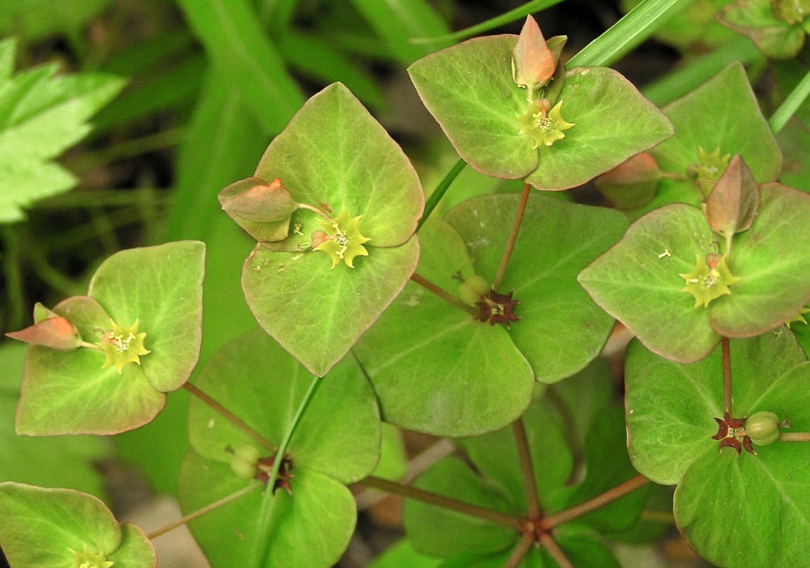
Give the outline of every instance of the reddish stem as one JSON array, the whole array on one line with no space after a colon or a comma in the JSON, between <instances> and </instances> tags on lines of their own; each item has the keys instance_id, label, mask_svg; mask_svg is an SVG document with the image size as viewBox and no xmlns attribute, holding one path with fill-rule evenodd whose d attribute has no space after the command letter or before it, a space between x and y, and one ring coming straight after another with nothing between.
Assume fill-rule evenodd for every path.
<instances>
[{"instance_id":1,"label":"reddish stem","mask_svg":"<svg viewBox=\"0 0 810 568\"><path fill-rule=\"evenodd\" d=\"M520 467L524 490L526 496L528 513L530 519L536 520L540 518L540 509L535 477L525 426L521 417L512 424L512 428L518 452Z\"/></svg>"},{"instance_id":2,"label":"reddish stem","mask_svg":"<svg viewBox=\"0 0 810 568\"><path fill-rule=\"evenodd\" d=\"M542 533L540 537L540 542L546 549L559 566L561 568L574 568L574 566L568 559L565 554L549 533Z\"/></svg>"},{"instance_id":3,"label":"reddish stem","mask_svg":"<svg viewBox=\"0 0 810 568\"><path fill-rule=\"evenodd\" d=\"M534 543L534 535L528 532L523 534L517 544L503 568L517 568L526 556Z\"/></svg>"},{"instance_id":4,"label":"reddish stem","mask_svg":"<svg viewBox=\"0 0 810 568\"><path fill-rule=\"evenodd\" d=\"M723 392L724 410L727 416L733 416L732 409L732 393L731 372L730 349L730 345L729 338L724 336L721 340L722 352L723 378Z\"/></svg>"},{"instance_id":5,"label":"reddish stem","mask_svg":"<svg viewBox=\"0 0 810 568\"><path fill-rule=\"evenodd\" d=\"M479 317L479 310L465 304L458 298L450 294L435 284L416 273L415 273L410 276L412 281L428 290L443 299L449 302L476 317Z\"/></svg>"},{"instance_id":6,"label":"reddish stem","mask_svg":"<svg viewBox=\"0 0 810 568\"><path fill-rule=\"evenodd\" d=\"M810 442L810 432L781 432L778 441L785 442Z\"/></svg>"},{"instance_id":7,"label":"reddish stem","mask_svg":"<svg viewBox=\"0 0 810 568\"><path fill-rule=\"evenodd\" d=\"M522 192L511 231L508 237L505 249L492 286L493 290L498 292L503 282L508 265L515 245L525 211L530 193L531 187L528 183L524 183Z\"/></svg>"},{"instance_id":8,"label":"reddish stem","mask_svg":"<svg viewBox=\"0 0 810 568\"><path fill-rule=\"evenodd\" d=\"M234 414L208 395L189 382L185 382L182 387L206 404L257 442L264 447L274 452L276 451L276 447Z\"/></svg>"},{"instance_id":9,"label":"reddish stem","mask_svg":"<svg viewBox=\"0 0 810 568\"><path fill-rule=\"evenodd\" d=\"M522 533L524 525L522 520L497 511L474 505L431 492L379 478L371 476L358 482L358 485L370 488L377 489L448 509L510 527Z\"/></svg>"},{"instance_id":10,"label":"reddish stem","mask_svg":"<svg viewBox=\"0 0 810 568\"><path fill-rule=\"evenodd\" d=\"M648 479L641 475L637 475L629 480L609 490L604 493L573 507L543 518L540 522L540 529L546 532L557 526L570 521L588 513L624 496L649 483Z\"/></svg>"}]
</instances>

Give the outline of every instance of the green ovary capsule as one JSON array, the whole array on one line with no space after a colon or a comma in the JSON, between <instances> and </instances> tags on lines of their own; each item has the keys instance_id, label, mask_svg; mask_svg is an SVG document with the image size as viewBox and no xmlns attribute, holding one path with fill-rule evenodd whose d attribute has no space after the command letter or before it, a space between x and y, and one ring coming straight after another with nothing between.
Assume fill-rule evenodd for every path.
<instances>
[{"instance_id":1,"label":"green ovary capsule","mask_svg":"<svg viewBox=\"0 0 810 568\"><path fill-rule=\"evenodd\" d=\"M767 411L761 411L754 414L747 419L745 423L745 431L753 443L759 445L767 445L773 443L778 439L780 434L778 426L779 422L778 417L775 413Z\"/></svg>"}]
</instances>

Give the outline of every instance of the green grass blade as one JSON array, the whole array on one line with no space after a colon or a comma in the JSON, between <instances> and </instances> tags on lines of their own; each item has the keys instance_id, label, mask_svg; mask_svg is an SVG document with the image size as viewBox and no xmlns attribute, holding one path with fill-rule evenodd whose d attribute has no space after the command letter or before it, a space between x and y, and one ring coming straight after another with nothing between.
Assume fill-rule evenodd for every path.
<instances>
[{"instance_id":1,"label":"green grass blade","mask_svg":"<svg viewBox=\"0 0 810 568\"><path fill-rule=\"evenodd\" d=\"M220 68L228 70L227 83L239 91L247 106L266 129L272 132L280 132L304 102L304 98L295 82L286 70L282 59L276 48L268 39L259 25L257 16L245 0L178 0L191 27L204 45L209 56Z\"/></svg>"},{"instance_id":2,"label":"green grass blade","mask_svg":"<svg viewBox=\"0 0 810 568\"><path fill-rule=\"evenodd\" d=\"M503 14L462 30L453 33L435 37L416 37L409 40L414 44L418 45L449 44L456 43L471 37L479 35L494 29L508 24L524 17L531 13L538 12L562 2L564 0L532 0L517 8Z\"/></svg>"},{"instance_id":3,"label":"green grass blade","mask_svg":"<svg viewBox=\"0 0 810 568\"><path fill-rule=\"evenodd\" d=\"M774 133L778 133L803 103L810 94L810 72L808 72L774 113L769 121L769 125Z\"/></svg>"},{"instance_id":4,"label":"green grass blade","mask_svg":"<svg viewBox=\"0 0 810 568\"><path fill-rule=\"evenodd\" d=\"M739 37L715 51L696 59L689 64L642 88L642 94L661 107L687 94L713 76L731 62L738 61L745 63L750 63L763 60L762 55L747 38Z\"/></svg>"},{"instance_id":5,"label":"green grass blade","mask_svg":"<svg viewBox=\"0 0 810 568\"><path fill-rule=\"evenodd\" d=\"M611 64L633 49L655 32L659 26L666 22L673 12L678 12L686 8L694 0L644 0L629 12L608 30L602 34L569 60L565 67L570 68L586 66L603 66Z\"/></svg>"},{"instance_id":6,"label":"green grass blade","mask_svg":"<svg viewBox=\"0 0 810 568\"><path fill-rule=\"evenodd\" d=\"M353 4L376 32L379 37L383 39L401 64L407 65L436 49L451 44L447 42L437 45L428 46L414 44L409 40L414 37L446 35L450 31L443 19L436 13L426 0L352 0Z\"/></svg>"}]
</instances>

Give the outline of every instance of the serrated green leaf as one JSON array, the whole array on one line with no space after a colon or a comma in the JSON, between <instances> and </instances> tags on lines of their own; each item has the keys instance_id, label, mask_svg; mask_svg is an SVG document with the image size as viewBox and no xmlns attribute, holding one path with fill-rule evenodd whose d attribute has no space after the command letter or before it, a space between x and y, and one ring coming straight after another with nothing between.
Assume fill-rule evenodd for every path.
<instances>
[{"instance_id":1,"label":"serrated green leaf","mask_svg":"<svg viewBox=\"0 0 810 568\"><path fill-rule=\"evenodd\" d=\"M90 553L100 553L109 560L115 558L115 564L129 568L155 568L157 561L154 549L141 530L131 525L119 526L112 514L102 502L93 496L67 489L48 489L11 482L0 483L0 544L10 564L16 568L64 568L74 561L73 551L81 553L86 549Z\"/></svg>"},{"instance_id":2,"label":"serrated green leaf","mask_svg":"<svg viewBox=\"0 0 810 568\"><path fill-rule=\"evenodd\" d=\"M499 429L517 418L529 404L534 382L531 368L513 344L504 328L476 321L467 313L428 292L414 283L410 283L355 347L355 351L374 384L385 420L406 428L442 435L472 435ZM420 237L426 247L416 272L451 294L456 295L459 282L452 277L458 273L467 276L474 272L462 240L449 225L431 219L421 228Z\"/></svg>"},{"instance_id":3,"label":"serrated green leaf","mask_svg":"<svg viewBox=\"0 0 810 568\"><path fill-rule=\"evenodd\" d=\"M56 75L57 66L45 65L0 79L0 181L0 222L7 223L22 220L24 216L22 208L40 198L66 191L75 185L75 180L69 172L49 161L77 142L90 131L88 119L117 94L124 84L122 79L102 74ZM15 46L13 39L0 43L0 58L13 57Z\"/></svg>"},{"instance_id":4,"label":"serrated green leaf","mask_svg":"<svg viewBox=\"0 0 810 568\"><path fill-rule=\"evenodd\" d=\"M619 239L627 227L626 219L616 212L573 204L539 194L531 194L520 231L501 290L502 293L514 292L513 298L521 302L515 312L522 318L512 325L508 335L531 364L538 382L553 383L580 371L600 352L613 326L613 321L574 284L579 273L585 266ZM503 194L475 198L458 205L447 214L446 219L461 235L475 264L476 272L487 279L494 279L507 241L519 200L519 195Z\"/></svg>"}]
</instances>

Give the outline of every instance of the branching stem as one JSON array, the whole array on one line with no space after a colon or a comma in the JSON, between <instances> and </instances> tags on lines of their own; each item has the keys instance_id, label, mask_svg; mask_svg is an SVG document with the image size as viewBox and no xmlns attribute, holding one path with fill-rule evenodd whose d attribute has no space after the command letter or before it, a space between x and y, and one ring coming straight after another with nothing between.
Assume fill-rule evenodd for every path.
<instances>
[{"instance_id":1,"label":"branching stem","mask_svg":"<svg viewBox=\"0 0 810 568\"><path fill-rule=\"evenodd\" d=\"M604 493L573 507L543 518L540 522L541 530L548 531L555 527L584 515L626 495L647 484L650 481L642 475L637 475L629 480L609 490Z\"/></svg>"},{"instance_id":2,"label":"branching stem","mask_svg":"<svg viewBox=\"0 0 810 568\"><path fill-rule=\"evenodd\" d=\"M540 542L546 549L559 566L561 568L574 568L574 566L568 559L565 554L550 534L546 533L542 533L540 537Z\"/></svg>"},{"instance_id":3,"label":"branching stem","mask_svg":"<svg viewBox=\"0 0 810 568\"><path fill-rule=\"evenodd\" d=\"M244 488L217 501L187 515L147 535L148 540L152 540L170 531L229 503L263 486L263 482L255 481Z\"/></svg>"},{"instance_id":4,"label":"branching stem","mask_svg":"<svg viewBox=\"0 0 810 568\"><path fill-rule=\"evenodd\" d=\"M531 533L524 533L521 537L503 568L517 568L526 556L534 543L534 535Z\"/></svg>"},{"instance_id":5,"label":"branching stem","mask_svg":"<svg viewBox=\"0 0 810 568\"><path fill-rule=\"evenodd\" d=\"M460 299L450 294L435 284L416 273L411 275L411 280L443 299L458 307L474 316L478 316L480 312L476 309L463 303Z\"/></svg>"},{"instance_id":6,"label":"branching stem","mask_svg":"<svg viewBox=\"0 0 810 568\"><path fill-rule=\"evenodd\" d=\"M510 527L522 533L525 526L520 518L507 515L503 513L468 503L414 487L397 483L377 477L370 476L358 482L358 485L369 488L376 489L399 495L433 505L456 511L461 513L491 521L498 524Z\"/></svg>"},{"instance_id":7,"label":"branching stem","mask_svg":"<svg viewBox=\"0 0 810 568\"><path fill-rule=\"evenodd\" d=\"M272 451L276 450L275 446L268 441L260 434L254 430L242 420L211 397L189 382L185 382L183 386L186 390L203 402L211 408L264 447Z\"/></svg>"},{"instance_id":8,"label":"branching stem","mask_svg":"<svg viewBox=\"0 0 810 568\"><path fill-rule=\"evenodd\" d=\"M507 240L506 247L493 283L493 289L498 293L503 282L505 275L517 238L525 211L527 205L531 187L528 183L524 183L518 206L512 228Z\"/></svg>"}]
</instances>

